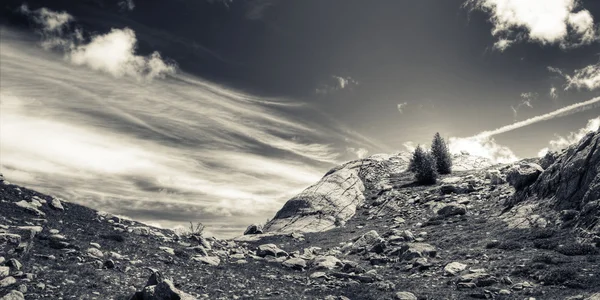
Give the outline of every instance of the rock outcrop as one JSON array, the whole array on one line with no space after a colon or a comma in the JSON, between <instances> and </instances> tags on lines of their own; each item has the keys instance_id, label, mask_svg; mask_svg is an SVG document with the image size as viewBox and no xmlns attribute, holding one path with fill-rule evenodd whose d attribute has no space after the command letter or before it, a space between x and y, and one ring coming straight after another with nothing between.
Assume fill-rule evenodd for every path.
<instances>
[{"instance_id":1,"label":"rock outcrop","mask_svg":"<svg viewBox=\"0 0 600 300\"><path fill-rule=\"evenodd\" d=\"M408 162L408 155L402 154L400 155L375 155L368 158L350 162L332 169L317 183L309 187L299 194L288 201L269 223L265 227L265 232L317 232L327 230L342 225L355 214L356 208L364 203L365 199L364 190L372 190L386 184L391 174L398 173L406 169Z\"/></svg>"},{"instance_id":2,"label":"rock outcrop","mask_svg":"<svg viewBox=\"0 0 600 300\"><path fill-rule=\"evenodd\" d=\"M600 131L588 134L577 143L571 146L554 158L552 163L539 176L536 181L521 191L517 191L511 200L511 205L529 199L552 199L552 206L559 210L575 210L580 212L581 221L589 225L597 224L600 210Z\"/></svg>"},{"instance_id":3,"label":"rock outcrop","mask_svg":"<svg viewBox=\"0 0 600 300\"><path fill-rule=\"evenodd\" d=\"M544 171L542 167L537 164L531 163L525 163L523 164L518 164L512 167L507 174L506 179L510 185L514 187L517 191L521 190L535 182L541 173Z\"/></svg>"}]
</instances>

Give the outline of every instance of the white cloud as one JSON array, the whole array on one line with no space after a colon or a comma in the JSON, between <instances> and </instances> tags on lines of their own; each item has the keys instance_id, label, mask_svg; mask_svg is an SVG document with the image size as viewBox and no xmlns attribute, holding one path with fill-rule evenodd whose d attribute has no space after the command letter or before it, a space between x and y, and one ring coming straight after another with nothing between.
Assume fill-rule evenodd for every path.
<instances>
[{"instance_id":1,"label":"white cloud","mask_svg":"<svg viewBox=\"0 0 600 300\"><path fill-rule=\"evenodd\" d=\"M324 95L346 89L350 89L355 86L356 86L360 83L349 76L345 77L334 75L332 75L327 82L320 85L315 91L318 94Z\"/></svg>"},{"instance_id":2,"label":"white cloud","mask_svg":"<svg viewBox=\"0 0 600 300\"><path fill-rule=\"evenodd\" d=\"M449 139L449 148L452 153L459 153L464 150L472 155L480 156L488 158L495 162L504 163L515 161L519 158L508 147L500 145L493 139L493 136L511 131L531 125L539 122L570 115L588 110L600 106L600 96L587 101L570 105L546 114L534 117L489 131L484 131L472 137L462 138L453 137ZM577 137L577 135L569 135L572 138L558 139L550 144L557 147L566 141L570 141ZM588 128L597 128L596 118L592 122L588 123ZM543 149L540 153L548 151Z\"/></svg>"},{"instance_id":3,"label":"white cloud","mask_svg":"<svg viewBox=\"0 0 600 300\"><path fill-rule=\"evenodd\" d=\"M133 0L123 0L118 3L118 4L121 9L124 10L132 11L135 7L135 4Z\"/></svg>"},{"instance_id":4,"label":"white cloud","mask_svg":"<svg viewBox=\"0 0 600 300\"><path fill-rule=\"evenodd\" d=\"M502 52L503 52L514 43L514 40L510 40L505 38L500 38L499 40L494 43L494 49L499 51Z\"/></svg>"},{"instance_id":5,"label":"white cloud","mask_svg":"<svg viewBox=\"0 0 600 300\"><path fill-rule=\"evenodd\" d=\"M573 47L591 43L598 38L593 18L589 11L579 7L579 1L575 0L467 0L464 6L483 11L490 15L490 20L493 25L492 35L498 38L494 48L503 51L514 41L525 40L542 44L558 44L564 48Z\"/></svg>"},{"instance_id":6,"label":"white cloud","mask_svg":"<svg viewBox=\"0 0 600 300\"><path fill-rule=\"evenodd\" d=\"M581 140L584 136L590 132L594 132L599 130L600 124L600 117L588 120L587 125L575 132L571 132L569 135L565 136L556 135L556 139L549 141L549 146L540 150L538 154L539 157L543 157L548 151L560 151L565 148Z\"/></svg>"},{"instance_id":7,"label":"white cloud","mask_svg":"<svg viewBox=\"0 0 600 300\"><path fill-rule=\"evenodd\" d=\"M513 112L514 119L516 120L518 115L519 110L524 106L531 108L533 108L532 101L533 101L538 97L537 93L528 92L526 93L521 93L520 98L521 96L521 101L518 105L514 106L510 105Z\"/></svg>"},{"instance_id":8,"label":"white cloud","mask_svg":"<svg viewBox=\"0 0 600 300\"><path fill-rule=\"evenodd\" d=\"M397 110L402 114L404 112L404 108L408 105L407 102L403 102L405 103L401 103L397 104Z\"/></svg>"},{"instance_id":9,"label":"white cloud","mask_svg":"<svg viewBox=\"0 0 600 300\"><path fill-rule=\"evenodd\" d=\"M557 88L553 86L550 89L549 94L552 99L557 99L558 97Z\"/></svg>"},{"instance_id":10,"label":"white cloud","mask_svg":"<svg viewBox=\"0 0 600 300\"><path fill-rule=\"evenodd\" d=\"M347 149L346 147L347 152L351 153L355 155L360 159L366 157L369 152L368 150L364 148L360 148L348 147Z\"/></svg>"},{"instance_id":11,"label":"white cloud","mask_svg":"<svg viewBox=\"0 0 600 300\"><path fill-rule=\"evenodd\" d=\"M600 87L600 63L595 64L587 66L587 67L580 69L574 71L573 75L564 75L566 79L567 83L566 90L574 87L578 89L584 88L590 90L594 90Z\"/></svg>"},{"instance_id":12,"label":"white cloud","mask_svg":"<svg viewBox=\"0 0 600 300\"><path fill-rule=\"evenodd\" d=\"M463 138L451 137L449 140L449 151L454 154L459 154L464 151L472 155L487 158L496 163L510 163L518 160L518 157L514 154L510 148L500 145L491 137L483 137L473 136L475 137Z\"/></svg>"},{"instance_id":13,"label":"white cloud","mask_svg":"<svg viewBox=\"0 0 600 300\"><path fill-rule=\"evenodd\" d=\"M166 74L173 74L176 67L172 64L165 63L158 52L154 52L148 57L140 56L135 54L135 49L137 42L135 34L131 29L126 28L124 29L113 29L107 34L93 37L89 43L73 47L67 54L68 59L73 63L77 65L85 65L95 70L106 72L116 77L130 76L134 77L151 79L156 77L160 77Z\"/></svg>"},{"instance_id":14,"label":"white cloud","mask_svg":"<svg viewBox=\"0 0 600 300\"><path fill-rule=\"evenodd\" d=\"M62 32L63 28L75 19L71 15L66 12L55 12L43 7L36 10L30 10L26 4L24 4L19 8L20 12L28 16L30 16L33 21L42 27L42 31L46 33L58 33Z\"/></svg>"},{"instance_id":15,"label":"white cloud","mask_svg":"<svg viewBox=\"0 0 600 300\"><path fill-rule=\"evenodd\" d=\"M32 11L24 4L20 9L20 11L42 26L42 46L46 49L59 49L64 51L66 59L76 65L83 65L98 71L104 72L118 78L125 76L130 76L139 79L153 79L157 77L163 77L168 74L174 74L176 70L175 62L165 62L159 53L155 52L148 56L136 55L137 38L134 31L128 28L120 29L111 29L109 33L92 36L89 41L85 43L84 34L80 29L76 29L71 32L64 31L67 25L75 19L66 12L55 12L45 8Z\"/></svg>"}]
</instances>

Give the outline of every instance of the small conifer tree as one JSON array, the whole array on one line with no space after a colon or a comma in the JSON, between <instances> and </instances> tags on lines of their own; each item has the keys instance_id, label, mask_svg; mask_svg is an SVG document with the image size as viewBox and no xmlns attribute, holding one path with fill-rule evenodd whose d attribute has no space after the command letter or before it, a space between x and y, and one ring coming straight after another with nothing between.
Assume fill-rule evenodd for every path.
<instances>
[{"instance_id":1,"label":"small conifer tree","mask_svg":"<svg viewBox=\"0 0 600 300\"><path fill-rule=\"evenodd\" d=\"M408 170L412 172L416 172L417 170L417 166L421 164L422 159L425 153L424 152L424 151L419 144L415 149L409 162L409 166Z\"/></svg>"},{"instance_id":2,"label":"small conifer tree","mask_svg":"<svg viewBox=\"0 0 600 300\"><path fill-rule=\"evenodd\" d=\"M438 174L437 171L435 158L431 154L426 152L419 146L415 150L409 164L409 170L415 173L415 178L418 183L423 184L432 184L436 182Z\"/></svg>"},{"instance_id":3,"label":"small conifer tree","mask_svg":"<svg viewBox=\"0 0 600 300\"><path fill-rule=\"evenodd\" d=\"M438 132L434 136L431 147L431 153L435 159L438 173L441 174L450 174L452 170L452 158L447 145L443 138L442 138Z\"/></svg>"}]
</instances>

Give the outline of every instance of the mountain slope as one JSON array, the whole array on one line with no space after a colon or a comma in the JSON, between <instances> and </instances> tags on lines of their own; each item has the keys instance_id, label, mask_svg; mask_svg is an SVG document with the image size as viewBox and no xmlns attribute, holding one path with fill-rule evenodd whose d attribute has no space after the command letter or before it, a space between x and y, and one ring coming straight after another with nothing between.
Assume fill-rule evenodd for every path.
<instances>
[{"instance_id":1,"label":"mountain slope","mask_svg":"<svg viewBox=\"0 0 600 300\"><path fill-rule=\"evenodd\" d=\"M267 226L265 234L247 235L235 240L205 238L198 234L179 235L169 230L157 229L123 218L102 213L2 181L0 187L0 295L3 299L60 299L260 299L591 299L600 298L600 239L597 226L600 215L594 208L598 173L597 146L600 132L595 132L549 161L540 162L546 169L536 165L537 159L526 160L513 165L496 165L465 155L453 157L458 168L450 175L442 176L437 184L426 186L415 185L412 174L405 171L407 159L401 155L377 156L344 164L328 172L321 181L290 200Z\"/></svg>"}]
</instances>

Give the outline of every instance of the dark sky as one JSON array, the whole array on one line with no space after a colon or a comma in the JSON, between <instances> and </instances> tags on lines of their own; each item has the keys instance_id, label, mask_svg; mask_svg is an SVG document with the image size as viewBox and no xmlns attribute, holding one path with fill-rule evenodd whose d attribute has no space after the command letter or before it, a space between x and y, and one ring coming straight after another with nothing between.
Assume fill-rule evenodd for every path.
<instances>
[{"instance_id":1,"label":"dark sky","mask_svg":"<svg viewBox=\"0 0 600 300\"><path fill-rule=\"evenodd\" d=\"M258 113L259 122L252 116L244 124L264 126L260 132L272 133L283 140L256 143L246 148L248 154L287 159L300 153L298 144L309 145L313 156L320 156L320 145L331 144L339 154L337 162L357 157L352 153L361 148L370 153L402 151L406 142L426 144L437 130L445 137L465 138L598 97L598 86L567 86L569 77L586 67L598 70L599 32L593 29L593 38L579 46L574 45L582 38L570 24L567 35L551 40L556 27L548 28L552 18L535 23L540 8L566 2L534 0L514 3L522 6L532 2L531 14L517 15L521 25L495 35L491 32L498 25L491 3L509 3L505 0L471 0L472 6L465 6L465 0L301 0L232 0L133 0L135 7L125 10L121 0L33 0L26 3L31 12L43 6L55 12L65 11L75 18L68 30L81 29L86 39L107 34L112 29L131 28L137 38L136 54L144 56L158 50L165 60L177 63L180 73L189 74L229 89L253 95L253 101L280 101L308 108L300 110L288 105L269 107L268 112L274 116L299 122L315 129L310 138L296 133L296 129L269 128L266 124L275 123L268 114ZM600 108L596 103L572 113L496 135L492 148L507 146L519 157L536 156L550 141L577 131L600 114ZM180 116L169 115L166 107L193 94L192 90L169 90L164 93L181 99L156 99L162 111L153 117L147 111L144 125L156 123L152 129L176 135L160 142L182 140L182 146L194 146L195 137L182 138L168 129ZM0 22L8 28L32 32L41 29L31 16L18 11L24 1L6 0L1 6ZM214 128L202 123L214 142L225 131L229 139L252 144L256 137L227 128ZM600 17L600 1L585 0L567 13L589 12L597 28ZM125 113L115 116L113 111L97 111L97 106L84 108L95 113L91 117L113 123ZM502 52L493 46L502 37L515 41ZM319 160L318 169L324 171L333 164L329 159ZM126 122L111 130L121 132L131 129L131 124ZM218 96L233 103L229 94L219 91ZM102 98L111 91L94 87ZM133 114L134 107L121 106L120 110ZM302 162L313 167L311 157L302 157ZM542 28L544 35L536 40L534 31ZM62 67L53 65L48 74ZM561 71L550 72L548 66ZM557 95L549 94L553 86Z\"/></svg>"}]
</instances>

